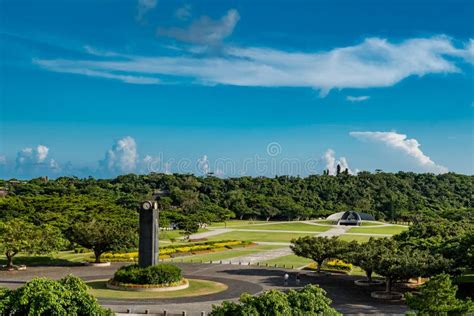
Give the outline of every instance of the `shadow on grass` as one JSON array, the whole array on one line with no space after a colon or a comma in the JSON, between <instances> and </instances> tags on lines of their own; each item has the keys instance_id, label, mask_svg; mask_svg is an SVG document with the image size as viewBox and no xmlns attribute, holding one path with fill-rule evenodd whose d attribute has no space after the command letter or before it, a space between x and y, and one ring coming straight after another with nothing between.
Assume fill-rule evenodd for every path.
<instances>
[{"instance_id":1,"label":"shadow on grass","mask_svg":"<svg viewBox=\"0 0 474 316\"><path fill-rule=\"evenodd\" d=\"M57 258L46 256L16 256L13 261L15 265L38 266L81 266L83 263L71 261L66 259ZM7 260L3 258L0 261L0 265L6 265Z\"/></svg>"}]
</instances>

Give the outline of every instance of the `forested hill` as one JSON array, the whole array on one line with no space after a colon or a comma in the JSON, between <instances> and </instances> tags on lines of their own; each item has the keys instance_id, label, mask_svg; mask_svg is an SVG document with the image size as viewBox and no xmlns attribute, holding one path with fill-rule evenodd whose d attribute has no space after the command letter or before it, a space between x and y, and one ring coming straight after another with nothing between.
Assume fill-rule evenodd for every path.
<instances>
[{"instance_id":1,"label":"forested hill","mask_svg":"<svg viewBox=\"0 0 474 316\"><path fill-rule=\"evenodd\" d=\"M224 219L233 216L239 218L296 219L320 217L338 211L352 209L370 213L381 219L411 219L415 216L426 215L456 218L472 216L473 207L474 177L451 173L439 175L408 173L376 173L362 172L355 176L341 173L337 176L315 175L304 178L283 176L273 178L257 177L246 177L223 179L215 177L200 177L178 174L170 175L160 174L138 175L130 174L111 179L80 179L72 177L62 177L55 180L35 179L28 181L0 180L0 186L8 191L7 198L0 198L0 209L2 218L7 213L7 205L15 201L18 208L33 208L38 210L38 205L43 203L40 209L47 212L48 204L59 212L68 212L68 209L61 210L60 204L65 208L81 208L78 204L100 205L105 208L114 206L123 210L135 210L138 202L146 198L156 189L168 190L171 194L162 200L163 216L178 217L183 214L199 214L211 221Z\"/></svg>"}]
</instances>

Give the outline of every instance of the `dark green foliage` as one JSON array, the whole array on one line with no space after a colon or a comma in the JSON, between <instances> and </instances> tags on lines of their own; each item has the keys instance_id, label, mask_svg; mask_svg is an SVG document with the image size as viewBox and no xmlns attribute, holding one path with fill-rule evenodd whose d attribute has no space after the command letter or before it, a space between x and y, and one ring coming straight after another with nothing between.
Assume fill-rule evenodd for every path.
<instances>
[{"instance_id":1,"label":"dark green foliage","mask_svg":"<svg viewBox=\"0 0 474 316\"><path fill-rule=\"evenodd\" d=\"M287 293L274 290L267 291L257 296L252 296L248 294L243 294L238 303L225 301L220 305L214 305L210 316L293 316L340 315L336 310L330 307L331 301L326 295L326 292L317 285L308 285L299 291L291 290Z\"/></svg>"},{"instance_id":2,"label":"dark green foliage","mask_svg":"<svg viewBox=\"0 0 474 316\"><path fill-rule=\"evenodd\" d=\"M420 223L410 226L409 230L395 236L394 239L398 241L403 245L422 250L426 250L433 254L438 254L442 255L446 258L451 260L450 273L455 274L462 273L467 270L473 269L474 265L474 225L472 222L462 221L453 222L439 219L440 220L429 221Z\"/></svg>"},{"instance_id":3,"label":"dark green foliage","mask_svg":"<svg viewBox=\"0 0 474 316\"><path fill-rule=\"evenodd\" d=\"M323 264L326 260L331 259L341 258L348 249L349 243L340 240L336 237L320 237L306 236L296 239L292 240L292 244L290 247L295 254L302 257L309 258L313 260L318 264L317 270L318 274Z\"/></svg>"},{"instance_id":4,"label":"dark green foliage","mask_svg":"<svg viewBox=\"0 0 474 316\"><path fill-rule=\"evenodd\" d=\"M87 293L87 285L79 278L73 276L69 276L57 281L44 278L36 278L16 290L4 290L0 291L0 315L61 315L84 316L93 315L97 316L102 315L112 315L112 312L101 307L93 296Z\"/></svg>"},{"instance_id":5,"label":"dark green foliage","mask_svg":"<svg viewBox=\"0 0 474 316\"><path fill-rule=\"evenodd\" d=\"M443 273L432 278L426 283L419 288L419 294L415 295L411 293L405 294L406 302L409 307L412 311L410 314L431 316L432 315L465 315L469 312L474 312L474 305L470 300L464 301L456 298L457 287L453 285L450 276Z\"/></svg>"},{"instance_id":6,"label":"dark green foliage","mask_svg":"<svg viewBox=\"0 0 474 316\"><path fill-rule=\"evenodd\" d=\"M137 246L137 233L128 220L112 219L112 220L100 218L98 219L94 219L88 222L80 222L73 225L67 232L67 237L73 242L93 251L95 256L95 262L99 264L101 255L105 252L110 251L126 250Z\"/></svg>"},{"instance_id":7,"label":"dark green foliage","mask_svg":"<svg viewBox=\"0 0 474 316\"><path fill-rule=\"evenodd\" d=\"M368 242L360 244L356 243L352 243L348 248L348 252L342 256L345 261L349 262L365 271L367 278L368 283L372 282L372 276L373 272L377 265L380 261L383 254L378 246L376 238L371 237Z\"/></svg>"},{"instance_id":8,"label":"dark green foliage","mask_svg":"<svg viewBox=\"0 0 474 316\"><path fill-rule=\"evenodd\" d=\"M147 284L152 285L159 285L175 283L182 280L182 273L181 269L173 265L162 263L154 266L150 266L146 268L142 268L137 265L130 265L122 267L115 272L113 279L112 281L129 284L139 284L143 285Z\"/></svg>"},{"instance_id":9,"label":"dark green foliage","mask_svg":"<svg viewBox=\"0 0 474 316\"><path fill-rule=\"evenodd\" d=\"M450 173L440 175L407 173L377 173L361 172L356 176L349 175L342 171L338 176L314 175L305 178L282 176L271 178L259 177L255 178L247 177L221 179L214 177L197 177L190 175L173 174L125 175L111 180L81 179L70 177L63 177L45 182L39 179L34 179L26 182L11 184L6 180L5 185L10 193L10 197L0 200L0 218L26 216L37 224L41 222L52 222L62 230L79 217L89 214L119 214L123 217L134 217L137 203L150 196L155 188L170 191L170 197L163 201L164 216L177 223L183 216L194 214L199 217L200 224L212 221L219 221L233 213L239 218L266 218L297 219L325 216L334 212L353 209L373 214L379 219L417 221L425 217L446 217L452 220L467 218L472 219L473 211L471 194L474 190L474 177ZM22 198L15 200L15 195Z\"/></svg>"},{"instance_id":10,"label":"dark green foliage","mask_svg":"<svg viewBox=\"0 0 474 316\"><path fill-rule=\"evenodd\" d=\"M432 254L428 251L406 246L404 247L399 243L392 239L386 238L380 238L375 240L374 249L380 259L376 264L374 268L374 272L385 277L386 285L386 291L391 293L393 282L407 280L414 277L428 277L449 270L450 262L438 254Z\"/></svg>"},{"instance_id":11,"label":"dark green foliage","mask_svg":"<svg viewBox=\"0 0 474 316\"><path fill-rule=\"evenodd\" d=\"M47 254L60 249L60 247L64 245L64 241L59 230L53 226L45 224L40 226L36 226L28 222L17 219L11 219L9 220L0 222L0 252L6 255L7 261L7 267L13 267L13 259L18 253L23 252L30 254Z\"/></svg>"}]
</instances>

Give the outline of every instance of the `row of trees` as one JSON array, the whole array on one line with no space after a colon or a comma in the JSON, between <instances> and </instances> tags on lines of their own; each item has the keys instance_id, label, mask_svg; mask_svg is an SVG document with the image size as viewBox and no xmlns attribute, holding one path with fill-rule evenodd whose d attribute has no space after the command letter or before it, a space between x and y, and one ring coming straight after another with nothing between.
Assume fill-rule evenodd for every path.
<instances>
[{"instance_id":1,"label":"row of trees","mask_svg":"<svg viewBox=\"0 0 474 316\"><path fill-rule=\"evenodd\" d=\"M6 187L11 195L33 198L40 195L47 198L60 197L72 198L86 196L93 201L102 201L127 209L135 209L138 202L152 194L155 189L163 189L169 191L171 195L162 202L169 218L175 221L191 213L200 221L210 221L221 220L234 215L238 218L293 219L325 216L333 212L353 209L373 214L379 219L396 220L413 220L421 214L453 218L457 219L472 216L473 205L470 194L474 189L474 176L469 176L450 173L441 175L405 173L362 172L355 176L341 172L338 176L316 175L304 178L283 176L273 178L257 177L246 177L223 179L215 177L198 177L191 175L173 174L126 175L111 179L80 179L73 177L62 177L55 180L34 179L26 182L0 180L0 187Z\"/></svg>"},{"instance_id":2,"label":"row of trees","mask_svg":"<svg viewBox=\"0 0 474 316\"><path fill-rule=\"evenodd\" d=\"M331 238L306 236L293 240L291 248L296 255L310 258L318 264L318 273L325 261L329 259L340 259L351 263L363 269L366 273L368 282L372 282L372 276L374 272L384 277L386 282L386 291L390 293L394 282L406 280L416 277L429 277L441 273L448 273L452 275L461 274L474 267L474 225L468 222L452 223L444 221L421 223L411 226L409 230L392 238L370 238L367 243L347 242L340 240L336 237Z\"/></svg>"}]
</instances>

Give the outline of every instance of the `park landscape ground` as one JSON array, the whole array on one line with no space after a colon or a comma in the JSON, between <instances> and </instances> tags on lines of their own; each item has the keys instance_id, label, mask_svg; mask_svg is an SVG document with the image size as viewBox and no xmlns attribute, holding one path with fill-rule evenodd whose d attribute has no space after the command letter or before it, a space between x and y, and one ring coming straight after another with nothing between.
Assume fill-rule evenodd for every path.
<instances>
[{"instance_id":1,"label":"park landscape ground","mask_svg":"<svg viewBox=\"0 0 474 316\"><path fill-rule=\"evenodd\" d=\"M408 226L377 222L364 221L360 227L342 227L323 220L301 221L264 221L232 220L225 223L215 223L190 236L190 240L243 240L253 242L245 247L181 256L162 260L182 266L189 276L198 278L192 280L190 288L175 293L167 292L157 294L116 291L105 288L105 283L111 272L102 268L82 267L75 265L85 261L92 261L94 255L90 252L78 253L65 251L49 256L33 256L21 255L16 259L16 263L34 266L27 272L17 271L14 279L20 282L24 276L26 281L31 276L47 276L58 273L62 276L72 272L89 281L90 293L97 297L102 304L118 312L129 309L139 311L149 310L154 311L165 310L192 310L196 308L209 312L211 305L223 299L236 299L245 290L253 294L262 290L282 287L282 275L286 273L293 274L309 275L304 284L310 283L312 272L306 268L311 266L312 260L294 255L289 246L291 240L302 236L319 236L324 237L338 236L341 240L365 242L372 237L388 237L406 230ZM365 275L359 267L354 267L349 271L340 275L332 282L325 280L316 282L325 284L330 289L329 294L341 311L350 312L404 311L405 307L399 304L384 306L370 301L358 307L350 302L343 302L341 294L338 290L340 281L355 287L347 281ZM229 274L238 275L242 271L251 271L251 276L242 276L243 284L224 296L218 292L229 292L228 288L237 285L238 281L234 280L227 284L218 278L212 282L212 277L207 274L207 281L199 278L206 277L206 273L195 273L209 269L228 281ZM180 231L161 231L160 242L162 247L169 245L185 245L190 242L181 237ZM12 287L19 286L4 271L0 285ZM184 302L183 297L199 297L204 298ZM113 263L113 269L124 263ZM269 272L271 281L267 285ZM356 297L356 302L362 299ZM250 283L256 283L254 287Z\"/></svg>"}]
</instances>

